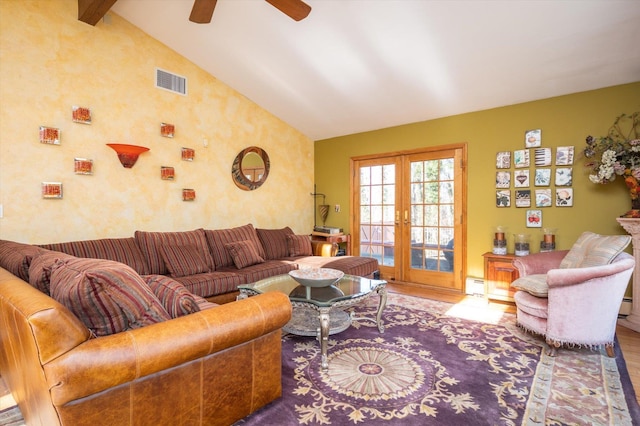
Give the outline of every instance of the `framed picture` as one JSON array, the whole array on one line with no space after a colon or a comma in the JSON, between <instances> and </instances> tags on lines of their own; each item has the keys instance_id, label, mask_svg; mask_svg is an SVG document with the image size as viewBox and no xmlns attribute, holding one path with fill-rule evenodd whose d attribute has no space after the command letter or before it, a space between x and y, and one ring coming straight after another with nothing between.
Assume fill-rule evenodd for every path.
<instances>
[{"instance_id":1,"label":"framed picture","mask_svg":"<svg viewBox=\"0 0 640 426\"><path fill-rule=\"evenodd\" d=\"M183 189L182 192L183 201L194 201L196 197L196 194L194 189Z\"/></svg>"},{"instance_id":2,"label":"framed picture","mask_svg":"<svg viewBox=\"0 0 640 426\"><path fill-rule=\"evenodd\" d=\"M172 124L162 122L160 128L161 132L161 136L169 138L173 138L175 133L175 126Z\"/></svg>"},{"instance_id":3,"label":"framed picture","mask_svg":"<svg viewBox=\"0 0 640 426\"><path fill-rule=\"evenodd\" d=\"M82 175L93 175L93 160L84 158L74 158L74 173Z\"/></svg>"},{"instance_id":4,"label":"framed picture","mask_svg":"<svg viewBox=\"0 0 640 426\"><path fill-rule=\"evenodd\" d=\"M77 106L72 106L72 121L77 123L86 124L91 124L91 111L89 108Z\"/></svg>"},{"instance_id":5,"label":"framed picture","mask_svg":"<svg viewBox=\"0 0 640 426\"><path fill-rule=\"evenodd\" d=\"M49 144L60 145L60 130L57 128L48 127L44 126L40 126L39 131L39 135L40 143Z\"/></svg>"},{"instance_id":6,"label":"framed picture","mask_svg":"<svg viewBox=\"0 0 640 426\"><path fill-rule=\"evenodd\" d=\"M181 156L182 160L187 161L193 161L195 157L195 150L190 148L187 148L183 147L181 151Z\"/></svg>"},{"instance_id":7,"label":"framed picture","mask_svg":"<svg viewBox=\"0 0 640 426\"><path fill-rule=\"evenodd\" d=\"M535 171L535 175L534 182L535 186L548 186L550 185L551 175L551 169L536 169Z\"/></svg>"},{"instance_id":8,"label":"framed picture","mask_svg":"<svg viewBox=\"0 0 640 426\"><path fill-rule=\"evenodd\" d=\"M175 178L175 174L174 167L165 166L161 166L161 179L164 180L174 180Z\"/></svg>"},{"instance_id":9,"label":"framed picture","mask_svg":"<svg viewBox=\"0 0 640 426\"><path fill-rule=\"evenodd\" d=\"M498 152L496 156L496 168L501 169L510 168L511 166L511 152L509 151L501 151L503 152Z\"/></svg>"},{"instance_id":10,"label":"framed picture","mask_svg":"<svg viewBox=\"0 0 640 426\"><path fill-rule=\"evenodd\" d=\"M535 162L535 166L550 166L552 162L551 153L551 148L537 148L534 150Z\"/></svg>"},{"instance_id":11,"label":"framed picture","mask_svg":"<svg viewBox=\"0 0 640 426\"><path fill-rule=\"evenodd\" d=\"M574 146L564 146L562 147L558 147L556 151L556 158L555 165L572 165L574 160Z\"/></svg>"},{"instance_id":12,"label":"framed picture","mask_svg":"<svg viewBox=\"0 0 640 426\"><path fill-rule=\"evenodd\" d=\"M525 147L528 148L533 148L541 146L541 129L535 129L533 130L529 130L525 132Z\"/></svg>"},{"instance_id":13,"label":"framed picture","mask_svg":"<svg viewBox=\"0 0 640 426\"><path fill-rule=\"evenodd\" d=\"M535 192L536 203L536 207L552 207L551 189L536 189Z\"/></svg>"},{"instance_id":14,"label":"framed picture","mask_svg":"<svg viewBox=\"0 0 640 426\"><path fill-rule=\"evenodd\" d=\"M555 174L555 186L572 186L572 168L558 167Z\"/></svg>"},{"instance_id":15,"label":"framed picture","mask_svg":"<svg viewBox=\"0 0 640 426\"><path fill-rule=\"evenodd\" d=\"M497 172L496 173L496 188L509 188L510 186L511 174L509 171L499 171Z\"/></svg>"},{"instance_id":16,"label":"framed picture","mask_svg":"<svg viewBox=\"0 0 640 426\"><path fill-rule=\"evenodd\" d=\"M542 226L542 211L540 210L527 210L526 213L526 227L537 228L543 227Z\"/></svg>"},{"instance_id":17,"label":"framed picture","mask_svg":"<svg viewBox=\"0 0 640 426\"><path fill-rule=\"evenodd\" d=\"M509 190L498 190L500 191L496 191L496 206L499 207L510 207L511 203L511 194Z\"/></svg>"},{"instance_id":18,"label":"framed picture","mask_svg":"<svg viewBox=\"0 0 640 426\"><path fill-rule=\"evenodd\" d=\"M518 188L525 187L529 187L530 185L530 172L527 168L527 170L520 170L514 171L514 187Z\"/></svg>"},{"instance_id":19,"label":"framed picture","mask_svg":"<svg viewBox=\"0 0 640 426\"><path fill-rule=\"evenodd\" d=\"M516 190L515 193L515 206L518 208L531 207L531 190Z\"/></svg>"},{"instance_id":20,"label":"framed picture","mask_svg":"<svg viewBox=\"0 0 640 426\"><path fill-rule=\"evenodd\" d=\"M529 167L530 166L530 162L529 149L525 149L523 150L518 150L514 151L514 166L517 168Z\"/></svg>"},{"instance_id":21,"label":"framed picture","mask_svg":"<svg viewBox=\"0 0 640 426\"><path fill-rule=\"evenodd\" d=\"M49 199L62 199L63 197L62 182L42 182L41 187L42 198Z\"/></svg>"},{"instance_id":22,"label":"framed picture","mask_svg":"<svg viewBox=\"0 0 640 426\"><path fill-rule=\"evenodd\" d=\"M556 207L569 207L573 206L573 188L556 188Z\"/></svg>"}]
</instances>

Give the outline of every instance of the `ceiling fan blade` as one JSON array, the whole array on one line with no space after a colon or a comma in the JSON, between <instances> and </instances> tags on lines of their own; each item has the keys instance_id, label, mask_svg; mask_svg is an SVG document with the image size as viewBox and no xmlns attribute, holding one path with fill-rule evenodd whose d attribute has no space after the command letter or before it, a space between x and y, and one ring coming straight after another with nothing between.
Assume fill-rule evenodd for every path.
<instances>
[{"instance_id":1,"label":"ceiling fan blade","mask_svg":"<svg viewBox=\"0 0 640 426\"><path fill-rule=\"evenodd\" d=\"M212 17L216 4L217 0L194 0L194 2L191 13L189 19L191 22L203 24L211 22Z\"/></svg>"},{"instance_id":2,"label":"ceiling fan blade","mask_svg":"<svg viewBox=\"0 0 640 426\"><path fill-rule=\"evenodd\" d=\"M265 0L269 3L296 21L300 21L308 16L312 8L301 0Z\"/></svg>"}]
</instances>

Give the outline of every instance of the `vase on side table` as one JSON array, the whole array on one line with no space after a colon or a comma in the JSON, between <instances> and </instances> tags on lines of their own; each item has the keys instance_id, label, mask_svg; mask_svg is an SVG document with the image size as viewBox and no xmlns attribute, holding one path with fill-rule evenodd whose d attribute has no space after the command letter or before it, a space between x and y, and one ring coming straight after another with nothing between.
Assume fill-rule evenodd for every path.
<instances>
[{"instance_id":1,"label":"vase on side table","mask_svg":"<svg viewBox=\"0 0 640 426\"><path fill-rule=\"evenodd\" d=\"M617 320L619 324L640 333L640 218L623 217L615 220L632 236L633 254L636 264L632 278L632 308L630 314L624 319Z\"/></svg>"}]
</instances>

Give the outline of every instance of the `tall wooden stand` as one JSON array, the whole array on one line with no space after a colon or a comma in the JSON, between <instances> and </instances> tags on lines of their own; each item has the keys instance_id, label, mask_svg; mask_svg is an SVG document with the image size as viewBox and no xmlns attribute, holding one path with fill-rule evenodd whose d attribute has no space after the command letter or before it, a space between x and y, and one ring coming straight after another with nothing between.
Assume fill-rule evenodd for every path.
<instances>
[{"instance_id":1,"label":"tall wooden stand","mask_svg":"<svg viewBox=\"0 0 640 426\"><path fill-rule=\"evenodd\" d=\"M620 224L632 237L633 253L636 263L632 280L632 308L630 314L624 319L617 320L619 324L640 333L640 219L630 218L617 218L617 220Z\"/></svg>"}]
</instances>

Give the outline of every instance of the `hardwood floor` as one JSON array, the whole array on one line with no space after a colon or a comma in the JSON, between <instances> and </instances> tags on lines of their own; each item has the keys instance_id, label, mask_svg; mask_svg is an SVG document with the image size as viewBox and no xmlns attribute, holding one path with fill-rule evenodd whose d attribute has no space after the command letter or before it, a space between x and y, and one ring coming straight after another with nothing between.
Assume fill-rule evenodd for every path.
<instances>
[{"instance_id":1,"label":"hardwood floor","mask_svg":"<svg viewBox=\"0 0 640 426\"><path fill-rule=\"evenodd\" d=\"M616 331L618 339L636 395L636 398L640 404L640 333L618 325ZM437 300L452 303L472 303L477 307L479 298L476 296L453 294L449 292L430 289L419 286L406 283L389 282L387 288L389 292L399 293ZM515 313L515 305L508 302L499 302L491 301L485 304L487 309L498 310L505 312Z\"/></svg>"}]
</instances>

